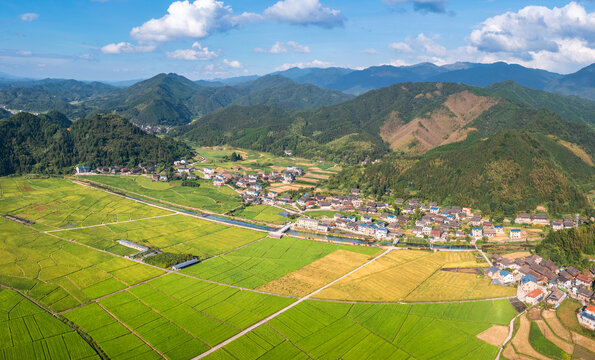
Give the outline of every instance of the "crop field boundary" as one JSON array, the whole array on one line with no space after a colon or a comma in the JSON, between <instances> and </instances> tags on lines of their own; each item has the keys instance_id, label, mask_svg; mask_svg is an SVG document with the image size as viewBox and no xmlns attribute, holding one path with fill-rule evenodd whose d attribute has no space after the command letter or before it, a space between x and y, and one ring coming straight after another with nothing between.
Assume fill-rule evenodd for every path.
<instances>
[{"instance_id":1,"label":"crop field boundary","mask_svg":"<svg viewBox=\"0 0 595 360\"><path fill-rule=\"evenodd\" d=\"M68 231L85 229L105 226L110 225L117 225L125 223L135 222L160 218L177 215L176 213L172 212L173 213L143 218L137 219L127 220L116 222L107 223L92 225L77 227L67 228L63 228L54 230L50 230L44 231L45 234L56 232Z\"/></svg>"},{"instance_id":2,"label":"crop field boundary","mask_svg":"<svg viewBox=\"0 0 595 360\"><path fill-rule=\"evenodd\" d=\"M16 288L11 287L0 283L0 288L8 289L13 291L17 293L21 296L27 301L32 303L59 321L75 331L99 356L102 359L109 359L106 353L101 348L93 338L78 326L70 321L67 320L59 314L47 308L37 301Z\"/></svg>"}]
</instances>

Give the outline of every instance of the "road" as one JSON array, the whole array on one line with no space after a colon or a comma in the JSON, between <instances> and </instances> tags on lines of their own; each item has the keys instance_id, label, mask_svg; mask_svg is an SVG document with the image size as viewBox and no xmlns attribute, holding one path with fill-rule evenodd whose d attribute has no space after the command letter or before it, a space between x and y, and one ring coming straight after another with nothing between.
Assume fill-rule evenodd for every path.
<instances>
[{"instance_id":1,"label":"road","mask_svg":"<svg viewBox=\"0 0 595 360\"><path fill-rule=\"evenodd\" d=\"M369 261L338 278L311 293L299 299L295 302L284 308L265 318L254 324L232 337L216 345L209 350L192 359L194 360L201 359L222 348L228 344L243 336L271 320L275 318L310 298L316 294L322 291L338 282L356 272L362 268L384 256L393 250L387 249L381 254Z\"/></svg>"}]
</instances>

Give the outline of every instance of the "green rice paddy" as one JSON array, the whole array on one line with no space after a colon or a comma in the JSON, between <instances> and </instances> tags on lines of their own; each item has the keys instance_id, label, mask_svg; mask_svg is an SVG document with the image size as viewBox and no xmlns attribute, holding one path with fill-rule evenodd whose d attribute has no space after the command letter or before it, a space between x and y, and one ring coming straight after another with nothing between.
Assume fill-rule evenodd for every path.
<instances>
[{"instance_id":1,"label":"green rice paddy","mask_svg":"<svg viewBox=\"0 0 595 360\"><path fill-rule=\"evenodd\" d=\"M173 181L166 183L153 182L150 178L143 176L87 176L86 179L116 188L132 196L144 196L166 202L222 214L236 208L242 204L242 200L236 192L228 187L214 187L210 181L200 180L200 187L187 187L181 186L181 181Z\"/></svg>"},{"instance_id":2,"label":"green rice paddy","mask_svg":"<svg viewBox=\"0 0 595 360\"><path fill-rule=\"evenodd\" d=\"M236 211L231 214L236 217L252 220L264 222L278 225L283 223L289 221L289 218L278 215L284 211L277 207L266 205L256 205L252 206L249 206L243 209Z\"/></svg>"},{"instance_id":3,"label":"green rice paddy","mask_svg":"<svg viewBox=\"0 0 595 360\"><path fill-rule=\"evenodd\" d=\"M72 329L15 291L0 289L0 359L28 359L99 359L98 353Z\"/></svg>"}]
</instances>

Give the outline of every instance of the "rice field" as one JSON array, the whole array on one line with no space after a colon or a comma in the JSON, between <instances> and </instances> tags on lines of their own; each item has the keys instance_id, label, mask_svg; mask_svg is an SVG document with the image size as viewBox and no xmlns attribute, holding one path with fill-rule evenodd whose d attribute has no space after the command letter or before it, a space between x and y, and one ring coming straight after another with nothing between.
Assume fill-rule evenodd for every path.
<instances>
[{"instance_id":1,"label":"rice field","mask_svg":"<svg viewBox=\"0 0 595 360\"><path fill-rule=\"evenodd\" d=\"M496 356L499 348L477 339L476 335L496 324L505 325L517 314L507 300L468 303L420 305L391 305L334 303L315 301L304 302L268 322L247 335L238 339L211 355L206 359L273 359L277 358L352 359L491 359Z\"/></svg>"},{"instance_id":2,"label":"rice field","mask_svg":"<svg viewBox=\"0 0 595 360\"><path fill-rule=\"evenodd\" d=\"M38 359L99 359L98 353L72 329L15 291L0 289L0 358L5 360Z\"/></svg>"},{"instance_id":3,"label":"rice field","mask_svg":"<svg viewBox=\"0 0 595 360\"><path fill-rule=\"evenodd\" d=\"M226 186L220 187L213 186L210 181L203 180L199 180L200 187L187 187L181 186L181 181L171 181L167 183L154 183L150 178L143 176L89 176L85 177L87 180L116 188L133 196L145 196L163 201L222 214L236 208L242 204L242 200L238 194L233 190Z\"/></svg>"},{"instance_id":4,"label":"rice field","mask_svg":"<svg viewBox=\"0 0 595 360\"><path fill-rule=\"evenodd\" d=\"M77 227L131 220L167 214L168 211L146 206L133 201L84 187L62 179L26 179L19 177L4 178L0 178L0 206L2 213L16 216L38 223L34 226L45 230L60 228Z\"/></svg>"},{"instance_id":5,"label":"rice field","mask_svg":"<svg viewBox=\"0 0 595 360\"><path fill-rule=\"evenodd\" d=\"M93 337L110 357L115 359L127 357L133 354L142 358L158 358L159 353L172 360L181 360L188 359L207 350L212 346L234 335L243 329L291 303L293 299L271 296L208 283L175 274L171 274L105 298L84 307L66 313L66 317L78 324Z\"/></svg>"},{"instance_id":6,"label":"rice field","mask_svg":"<svg viewBox=\"0 0 595 360\"><path fill-rule=\"evenodd\" d=\"M104 253L41 233L25 226L0 218L0 282L23 291L43 304L56 311L65 310L87 302L91 299L100 297L163 274L163 271Z\"/></svg>"},{"instance_id":7,"label":"rice field","mask_svg":"<svg viewBox=\"0 0 595 360\"><path fill-rule=\"evenodd\" d=\"M118 240L125 239L152 248L158 248L166 252L185 254L190 254L204 258L213 256L249 243L265 237L266 233L240 228L235 228L212 222L182 215L169 216L132 222L58 232L59 236L118 254L130 254L138 251L118 245Z\"/></svg>"},{"instance_id":8,"label":"rice field","mask_svg":"<svg viewBox=\"0 0 595 360\"><path fill-rule=\"evenodd\" d=\"M283 210L273 206L263 205L253 205L240 210L233 212L233 216L237 217L251 220L260 221L273 224L282 224L290 219L286 217L279 215Z\"/></svg>"},{"instance_id":9,"label":"rice field","mask_svg":"<svg viewBox=\"0 0 595 360\"><path fill-rule=\"evenodd\" d=\"M408 301L415 302L457 300L476 300L512 296L516 294L515 288L491 285L489 280L476 275L441 271L442 268L466 267L483 266L477 263L474 254L470 252L433 252L413 250L397 250L390 253L316 295L319 299L353 300L383 302Z\"/></svg>"},{"instance_id":10,"label":"rice field","mask_svg":"<svg viewBox=\"0 0 595 360\"><path fill-rule=\"evenodd\" d=\"M182 272L202 278L228 284L251 288L256 288L301 268L339 249L365 254L370 256L378 252L377 248L362 247L316 242L294 238L285 237L281 239L274 239L268 238L222 256L205 261L182 271Z\"/></svg>"}]
</instances>

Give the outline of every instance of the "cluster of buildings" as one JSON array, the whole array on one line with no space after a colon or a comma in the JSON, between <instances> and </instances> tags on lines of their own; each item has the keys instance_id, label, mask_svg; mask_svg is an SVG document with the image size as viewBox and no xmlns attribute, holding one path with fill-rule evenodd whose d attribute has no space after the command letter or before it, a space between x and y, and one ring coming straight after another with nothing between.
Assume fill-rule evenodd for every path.
<instances>
[{"instance_id":1,"label":"cluster of buildings","mask_svg":"<svg viewBox=\"0 0 595 360\"><path fill-rule=\"evenodd\" d=\"M229 183L234 185L239 189L246 189L249 193L251 197L259 197L265 183L274 183L278 182L286 184L290 184L294 182L297 177L304 175L304 170L298 167L290 166L284 171L280 172L273 171L270 174L262 173L246 175L239 174L240 168L238 167L234 168L234 172L217 173L214 169L206 167L202 170L205 179L212 180L215 186L223 186ZM254 193L255 191L259 193Z\"/></svg>"},{"instance_id":2,"label":"cluster of buildings","mask_svg":"<svg viewBox=\"0 0 595 360\"><path fill-rule=\"evenodd\" d=\"M527 213L520 213L515 219L515 224L522 224L544 226L549 226L555 231L564 229L568 229L576 226L578 221L566 216L563 220L552 220L551 222L547 215L543 214L536 214L532 216Z\"/></svg>"},{"instance_id":3,"label":"cluster of buildings","mask_svg":"<svg viewBox=\"0 0 595 360\"><path fill-rule=\"evenodd\" d=\"M584 273L571 266L560 268L553 263L537 255L533 255L523 258L517 258L513 260L494 254L492 258L493 265L487 270L487 275L492 278L494 284L505 285L518 284L517 291L517 296L520 300L533 305L544 301L548 304L556 307L569 296L585 305L595 301L595 294L590 290L595 276L595 266L588 273Z\"/></svg>"},{"instance_id":4,"label":"cluster of buildings","mask_svg":"<svg viewBox=\"0 0 595 360\"><path fill-rule=\"evenodd\" d=\"M389 224L383 221L374 222L371 216L367 215L363 215L359 221L355 216L348 217L340 214L335 214L333 221L321 221L303 217L299 218L293 226L295 229L327 233L333 228L336 228L355 234L382 240L392 239L397 236L402 235L402 233L392 232L389 229Z\"/></svg>"}]
</instances>

